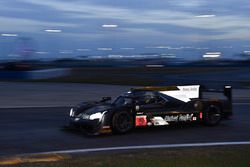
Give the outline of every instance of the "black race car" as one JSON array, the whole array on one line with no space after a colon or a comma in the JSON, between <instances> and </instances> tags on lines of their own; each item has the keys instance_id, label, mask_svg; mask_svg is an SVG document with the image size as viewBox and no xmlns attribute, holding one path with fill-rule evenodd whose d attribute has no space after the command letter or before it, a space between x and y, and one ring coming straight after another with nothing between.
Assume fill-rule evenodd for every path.
<instances>
[{"instance_id":1,"label":"black race car","mask_svg":"<svg viewBox=\"0 0 250 167\"><path fill-rule=\"evenodd\" d=\"M225 86L223 90L205 90L199 85L190 85L186 86L178 86L156 87L133 88L128 92L121 95L112 102L110 97L105 97L100 101L88 102L84 102L70 109L70 127L78 128L90 133L94 134L107 133L111 132L120 134L128 132L134 128L138 127L157 126L166 126L172 124L198 122L210 126L216 125L223 119L230 118L232 114L232 99L231 86Z\"/></svg>"}]
</instances>

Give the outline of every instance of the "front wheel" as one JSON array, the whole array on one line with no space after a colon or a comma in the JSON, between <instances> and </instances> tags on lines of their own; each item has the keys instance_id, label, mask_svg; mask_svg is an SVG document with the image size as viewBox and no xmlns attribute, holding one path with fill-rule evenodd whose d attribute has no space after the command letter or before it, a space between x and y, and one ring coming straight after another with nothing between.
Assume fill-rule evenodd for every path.
<instances>
[{"instance_id":1,"label":"front wheel","mask_svg":"<svg viewBox=\"0 0 250 167\"><path fill-rule=\"evenodd\" d=\"M214 105L210 105L207 109L205 113L205 115L204 119L205 125L212 126L214 126L220 123L222 115L221 116L221 111L219 107Z\"/></svg>"},{"instance_id":2,"label":"front wheel","mask_svg":"<svg viewBox=\"0 0 250 167\"><path fill-rule=\"evenodd\" d=\"M112 124L113 131L114 133L123 134L128 132L133 128L134 120L133 122L133 117L129 112L125 111L120 111L122 112L118 112L113 115Z\"/></svg>"}]
</instances>

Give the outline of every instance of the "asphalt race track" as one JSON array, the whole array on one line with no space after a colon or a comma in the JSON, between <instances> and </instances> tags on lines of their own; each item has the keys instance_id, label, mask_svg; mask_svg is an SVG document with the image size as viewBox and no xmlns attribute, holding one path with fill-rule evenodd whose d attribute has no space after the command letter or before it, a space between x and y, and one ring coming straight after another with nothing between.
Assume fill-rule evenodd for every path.
<instances>
[{"instance_id":1,"label":"asphalt race track","mask_svg":"<svg viewBox=\"0 0 250 167\"><path fill-rule=\"evenodd\" d=\"M198 125L185 125L177 127L163 127L155 128L137 129L126 135L106 135L90 137L80 133L64 131L62 129L63 125L67 124L67 120L70 108L65 106L72 106L84 100L95 100L99 99L103 96L110 96L114 97L125 91L129 90L129 86L86 84L38 83L24 83L0 82L0 89L1 93L0 100L0 156L10 156L18 154L31 153L77 149L81 149L126 146L170 144L216 142L250 141L250 90L246 89L237 89L233 90L234 116L232 120L222 122L219 126L213 127L206 127Z\"/></svg>"},{"instance_id":2,"label":"asphalt race track","mask_svg":"<svg viewBox=\"0 0 250 167\"><path fill-rule=\"evenodd\" d=\"M195 143L200 142L250 141L250 103L243 102L245 103L234 103L234 116L232 120L224 121L218 126L214 127L208 127L197 125L183 125L179 127L149 128L143 129L137 129L130 133L125 135L106 135L91 137L85 135L81 133L74 133L61 130L62 126L67 123L67 118L69 111L69 107L52 107L48 108L44 107L36 108L26 108L0 109L0 156L4 156L20 154L62 150L73 149L95 148L106 147L143 145L162 144Z\"/></svg>"}]
</instances>

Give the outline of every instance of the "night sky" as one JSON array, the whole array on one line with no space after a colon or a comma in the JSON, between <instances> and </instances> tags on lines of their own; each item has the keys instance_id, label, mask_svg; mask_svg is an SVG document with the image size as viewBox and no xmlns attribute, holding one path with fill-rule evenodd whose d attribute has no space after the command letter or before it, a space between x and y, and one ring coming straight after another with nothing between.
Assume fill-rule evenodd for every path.
<instances>
[{"instance_id":1,"label":"night sky","mask_svg":"<svg viewBox=\"0 0 250 167\"><path fill-rule=\"evenodd\" d=\"M44 58L74 57L81 55L98 55L102 56L113 55L163 54L176 55L177 57L191 60L201 58L202 54L209 52L221 52L223 58L237 58L237 54L250 50L250 0L222 0L218 1L212 0L120 0L0 0L0 58L5 58L12 57L21 52L22 48L27 48L32 49L37 57Z\"/></svg>"}]
</instances>

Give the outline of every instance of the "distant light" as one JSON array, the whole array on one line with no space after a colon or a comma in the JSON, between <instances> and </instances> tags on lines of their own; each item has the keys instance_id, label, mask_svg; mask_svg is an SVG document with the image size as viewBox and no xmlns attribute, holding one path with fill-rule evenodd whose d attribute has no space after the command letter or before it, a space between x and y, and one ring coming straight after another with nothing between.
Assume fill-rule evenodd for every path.
<instances>
[{"instance_id":1,"label":"distant light","mask_svg":"<svg viewBox=\"0 0 250 167\"><path fill-rule=\"evenodd\" d=\"M160 54L162 58L176 58L176 55L174 54L166 54L162 53L164 54Z\"/></svg>"},{"instance_id":2,"label":"distant light","mask_svg":"<svg viewBox=\"0 0 250 167\"><path fill-rule=\"evenodd\" d=\"M97 48L97 50L104 51L111 51L113 49L111 48Z\"/></svg>"},{"instance_id":3,"label":"distant light","mask_svg":"<svg viewBox=\"0 0 250 167\"><path fill-rule=\"evenodd\" d=\"M101 26L104 28L117 28L118 26L119 25L111 24L105 24Z\"/></svg>"},{"instance_id":4,"label":"distant light","mask_svg":"<svg viewBox=\"0 0 250 167\"><path fill-rule=\"evenodd\" d=\"M35 52L38 54L48 54L48 52Z\"/></svg>"},{"instance_id":5,"label":"distant light","mask_svg":"<svg viewBox=\"0 0 250 167\"><path fill-rule=\"evenodd\" d=\"M148 46L144 48L151 49L163 49L176 50L184 49L184 47L178 47L164 46Z\"/></svg>"},{"instance_id":6,"label":"distant light","mask_svg":"<svg viewBox=\"0 0 250 167\"><path fill-rule=\"evenodd\" d=\"M244 51L245 54L250 54L250 51Z\"/></svg>"},{"instance_id":7,"label":"distant light","mask_svg":"<svg viewBox=\"0 0 250 167\"><path fill-rule=\"evenodd\" d=\"M207 54L203 55L203 58L217 58L221 56L219 55L205 55Z\"/></svg>"},{"instance_id":8,"label":"distant light","mask_svg":"<svg viewBox=\"0 0 250 167\"><path fill-rule=\"evenodd\" d=\"M6 56L11 57L20 57L20 55L16 54L9 54Z\"/></svg>"},{"instance_id":9,"label":"distant light","mask_svg":"<svg viewBox=\"0 0 250 167\"><path fill-rule=\"evenodd\" d=\"M166 53L163 53L159 55L166 56L174 56L176 54L172 54L168 53L170 54Z\"/></svg>"},{"instance_id":10,"label":"distant light","mask_svg":"<svg viewBox=\"0 0 250 167\"><path fill-rule=\"evenodd\" d=\"M180 50L184 48L182 47L170 47L167 49L174 50Z\"/></svg>"},{"instance_id":11,"label":"distant light","mask_svg":"<svg viewBox=\"0 0 250 167\"><path fill-rule=\"evenodd\" d=\"M46 29L45 32L54 33L61 33L63 31L59 29Z\"/></svg>"},{"instance_id":12,"label":"distant light","mask_svg":"<svg viewBox=\"0 0 250 167\"><path fill-rule=\"evenodd\" d=\"M11 34L3 33L5 34L1 34L1 36L6 37L17 37L19 35L17 34Z\"/></svg>"},{"instance_id":13,"label":"distant light","mask_svg":"<svg viewBox=\"0 0 250 167\"><path fill-rule=\"evenodd\" d=\"M168 49L172 47L168 46L147 46L144 48L153 49Z\"/></svg>"},{"instance_id":14,"label":"distant light","mask_svg":"<svg viewBox=\"0 0 250 167\"><path fill-rule=\"evenodd\" d=\"M208 52L202 56L204 57L202 58L217 58L221 56L221 52Z\"/></svg>"},{"instance_id":15,"label":"distant light","mask_svg":"<svg viewBox=\"0 0 250 167\"><path fill-rule=\"evenodd\" d=\"M157 46L154 48L161 49L169 49L171 47L167 46Z\"/></svg>"},{"instance_id":16,"label":"distant light","mask_svg":"<svg viewBox=\"0 0 250 167\"><path fill-rule=\"evenodd\" d=\"M213 14L211 15L198 15L194 17L201 18L211 18L217 16Z\"/></svg>"},{"instance_id":17,"label":"distant light","mask_svg":"<svg viewBox=\"0 0 250 167\"><path fill-rule=\"evenodd\" d=\"M122 50L134 50L136 48L119 48Z\"/></svg>"},{"instance_id":18,"label":"distant light","mask_svg":"<svg viewBox=\"0 0 250 167\"><path fill-rule=\"evenodd\" d=\"M179 48L186 49L193 49L195 47L193 46L182 46Z\"/></svg>"},{"instance_id":19,"label":"distant light","mask_svg":"<svg viewBox=\"0 0 250 167\"><path fill-rule=\"evenodd\" d=\"M73 50L60 50L59 52L62 54L72 54L73 52Z\"/></svg>"},{"instance_id":20,"label":"distant light","mask_svg":"<svg viewBox=\"0 0 250 167\"><path fill-rule=\"evenodd\" d=\"M206 50L210 48L207 47L203 47L199 48L195 48L198 50Z\"/></svg>"},{"instance_id":21,"label":"distant light","mask_svg":"<svg viewBox=\"0 0 250 167\"><path fill-rule=\"evenodd\" d=\"M90 49L77 49L77 51L90 51Z\"/></svg>"},{"instance_id":22,"label":"distant light","mask_svg":"<svg viewBox=\"0 0 250 167\"><path fill-rule=\"evenodd\" d=\"M109 58L123 58L123 55L108 55Z\"/></svg>"}]
</instances>

